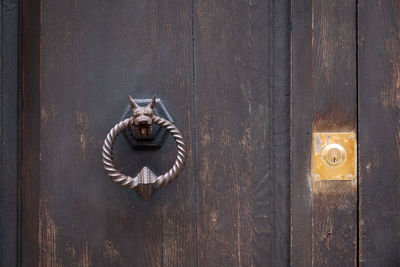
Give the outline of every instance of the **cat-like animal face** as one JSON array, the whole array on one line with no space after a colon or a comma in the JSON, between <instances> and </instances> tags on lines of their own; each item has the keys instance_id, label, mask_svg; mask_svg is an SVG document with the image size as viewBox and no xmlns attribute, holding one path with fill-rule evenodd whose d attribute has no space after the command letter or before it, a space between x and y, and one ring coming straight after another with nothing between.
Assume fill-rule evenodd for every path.
<instances>
[{"instance_id":1,"label":"cat-like animal face","mask_svg":"<svg viewBox=\"0 0 400 267\"><path fill-rule=\"evenodd\" d=\"M152 100L152 101L145 106L144 107L140 106L133 100L131 96L129 96L130 103L132 110L132 112L133 124L139 137L142 138L149 138L151 134L152 130L153 118L154 114L154 110L156 98L155 95Z\"/></svg>"}]
</instances>

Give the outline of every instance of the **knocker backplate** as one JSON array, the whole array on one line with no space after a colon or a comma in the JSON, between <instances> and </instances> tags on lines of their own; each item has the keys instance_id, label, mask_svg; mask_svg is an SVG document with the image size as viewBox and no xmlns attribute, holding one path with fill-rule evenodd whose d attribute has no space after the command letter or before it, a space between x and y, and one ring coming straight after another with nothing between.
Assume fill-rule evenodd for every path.
<instances>
[{"instance_id":1,"label":"knocker backplate","mask_svg":"<svg viewBox=\"0 0 400 267\"><path fill-rule=\"evenodd\" d=\"M160 148L164 143L169 134L166 129L157 125L153 125L152 133L149 138L139 138L133 126L124 130L124 134L126 138L133 148ZM165 119L173 123L174 121L170 114L163 103L161 99L156 99L155 111L155 115ZM121 118L121 121L132 116L132 107L128 103ZM147 105L152 99L133 99L138 105L143 106Z\"/></svg>"}]
</instances>

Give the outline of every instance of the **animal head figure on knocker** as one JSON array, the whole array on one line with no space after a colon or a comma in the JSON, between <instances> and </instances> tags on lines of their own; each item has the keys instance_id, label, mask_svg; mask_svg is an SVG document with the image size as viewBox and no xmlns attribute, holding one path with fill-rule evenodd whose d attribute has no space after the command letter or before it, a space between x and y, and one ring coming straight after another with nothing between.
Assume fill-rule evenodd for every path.
<instances>
[{"instance_id":1,"label":"animal head figure on knocker","mask_svg":"<svg viewBox=\"0 0 400 267\"><path fill-rule=\"evenodd\" d=\"M149 138L151 134L152 130L153 121L154 115L154 111L156 100L156 96L153 97L152 101L145 106L144 107L140 106L135 102L131 96L129 96L130 103L132 110L132 114L133 124L135 128L136 132L140 138Z\"/></svg>"}]
</instances>

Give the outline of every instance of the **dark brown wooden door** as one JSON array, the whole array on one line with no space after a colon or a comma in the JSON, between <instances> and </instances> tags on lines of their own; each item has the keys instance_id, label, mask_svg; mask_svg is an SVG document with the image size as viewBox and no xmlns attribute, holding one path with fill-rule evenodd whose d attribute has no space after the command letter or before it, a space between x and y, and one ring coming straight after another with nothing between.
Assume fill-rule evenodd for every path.
<instances>
[{"instance_id":1,"label":"dark brown wooden door","mask_svg":"<svg viewBox=\"0 0 400 267\"><path fill-rule=\"evenodd\" d=\"M396 1L355 0L287 1L268 0L236 1L194 0L190 1L126 0L80 1L74 0L1 0L1 103L0 266L400 266L400 258L399 55L400 2ZM154 192L149 200L143 200L136 191L122 188L108 178L101 161L101 150L106 134L119 120L128 103L128 94L138 98L148 98L156 95L161 98L185 137L188 147L188 159L183 173L175 182ZM310 174L311 143L312 133L317 131L334 132L352 131L358 135L358 178L354 181L314 181ZM124 172L135 175L145 164L160 174L171 166L175 157L175 147L171 136L160 150L134 150L121 135L114 148L116 164Z\"/></svg>"}]
</instances>

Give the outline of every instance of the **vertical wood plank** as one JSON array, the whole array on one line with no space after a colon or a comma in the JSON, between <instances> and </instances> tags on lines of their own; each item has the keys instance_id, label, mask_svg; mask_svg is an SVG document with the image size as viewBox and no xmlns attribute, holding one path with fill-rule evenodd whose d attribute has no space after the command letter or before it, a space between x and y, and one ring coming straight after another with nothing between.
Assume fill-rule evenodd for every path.
<instances>
[{"instance_id":1,"label":"vertical wood plank","mask_svg":"<svg viewBox=\"0 0 400 267\"><path fill-rule=\"evenodd\" d=\"M359 227L359 248L360 266L400 266L400 159L399 155L400 145L399 135L400 131L399 121L400 111L399 101L400 79L400 45L399 38L400 16L400 3L396 1L380 1L360 0L359 5L359 101L359 170L360 174Z\"/></svg>"},{"instance_id":2,"label":"vertical wood plank","mask_svg":"<svg viewBox=\"0 0 400 267\"><path fill-rule=\"evenodd\" d=\"M43 1L33 6L23 5L26 16L24 51L26 59L24 67L24 116L23 195L24 204L23 253L23 264L30 266L126 266L195 265L195 227L194 180L192 176L190 161L183 174L177 182L154 193L148 201L142 200L135 191L125 189L111 182L107 176L100 161L101 147L107 132L117 122L128 104L128 95L132 94L136 98L149 98L154 94L163 100L191 147L191 114L192 46L191 3L186 1L168 4L157 1ZM122 171L134 175L145 165L160 173L170 168L176 155L175 145L170 137L160 150L146 151L133 151L121 134L115 145L115 160Z\"/></svg>"},{"instance_id":3,"label":"vertical wood plank","mask_svg":"<svg viewBox=\"0 0 400 267\"><path fill-rule=\"evenodd\" d=\"M288 174L283 168L288 169L288 106L284 107L288 100L288 76L277 74L288 70L288 2L262 1L195 1L195 29L194 33L195 57L196 129L196 141L198 180L198 266L220 266L287 265L289 256L287 248L288 242L289 216L284 210L288 211ZM275 155L282 160L279 164L273 160ZM279 38L274 36L279 31Z\"/></svg>"},{"instance_id":4,"label":"vertical wood plank","mask_svg":"<svg viewBox=\"0 0 400 267\"><path fill-rule=\"evenodd\" d=\"M2 1L0 8L0 33L1 37L0 48L1 52L0 63L1 72L0 77L1 84L0 89L1 100L0 105L1 112L0 119L0 163L0 262L0 266L15 266L17 257L18 215L18 204L17 197L19 182L19 175L18 171L20 155L19 152L20 108L19 102L20 94L19 74L20 36L19 28L20 24L20 1L16 0L11 0L7 1Z\"/></svg>"},{"instance_id":5,"label":"vertical wood plank","mask_svg":"<svg viewBox=\"0 0 400 267\"><path fill-rule=\"evenodd\" d=\"M192 32L192 1L181 1L169 1L165 2L157 1L155 17L157 28L157 55L156 62L158 78L156 87L176 122L175 123L184 135L188 149L189 158L182 174L174 183L162 189L163 203L162 207L163 225L162 266L196 266L196 210L195 179L194 156L193 141L194 115L193 92L193 55ZM164 157L163 170L168 170L175 159L175 144L171 141L165 149L171 152L167 161Z\"/></svg>"},{"instance_id":6,"label":"vertical wood plank","mask_svg":"<svg viewBox=\"0 0 400 267\"><path fill-rule=\"evenodd\" d=\"M41 71L40 58L41 52L40 45L41 27L41 18L40 1L23 0L22 5L22 78L22 127L21 131L22 136L21 145L22 152L21 159L21 173L19 195L19 214L20 226L18 240L18 257L17 261L19 266L38 266L39 250L38 242L39 216L39 211L40 175L39 171L40 159L40 103Z\"/></svg>"},{"instance_id":7,"label":"vertical wood plank","mask_svg":"<svg viewBox=\"0 0 400 267\"><path fill-rule=\"evenodd\" d=\"M352 266L356 265L357 229L357 182L339 181L313 181L310 176L310 160L311 138L312 132L326 132L357 131L357 94L356 71L356 1L296 1L293 6L292 73L292 189L292 251L292 264L303 266Z\"/></svg>"},{"instance_id":8,"label":"vertical wood plank","mask_svg":"<svg viewBox=\"0 0 400 267\"><path fill-rule=\"evenodd\" d=\"M313 7L314 12L313 17L314 24L313 49L315 53L313 59L313 131L357 131L357 96L356 39L356 1L346 1L315 1ZM312 204L313 250L313 266L355 266L357 258L357 181L319 181L312 183Z\"/></svg>"},{"instance_id":9,"label":"vertical wood plank","mask_svg":"<svg viewBox=\"0 0 400 267\"><path fill-rule=\"evenodd\" d=\"M273 145L271 153L273 164L273 168L274 191L273 196L274 200L274 235L273 254L271 262L271 266L288 266L290 263L290 1L273 1L273 48L271 52L273 60L273 102L271 106L272 110L272 141Z\"/></svg>"},{"instance_id":10,"label":"vertical wood plank","mask_svg":"<svg viewBox=\"0 0 400 267\"><path fill-rule=\"evenodd\" d=\"M291 51L291 142L291 182L290 186L291 198L291 266L311 266L312 258L312 243L311 239L312 233L312 211L311 209L312 195L311 183L309 175L309 161L303 159L311 159L310 149L311 145L312 113L312 56L313 52L312 45L312 0L292 1L292 28Z\"/></svg>"}]
</instances>

